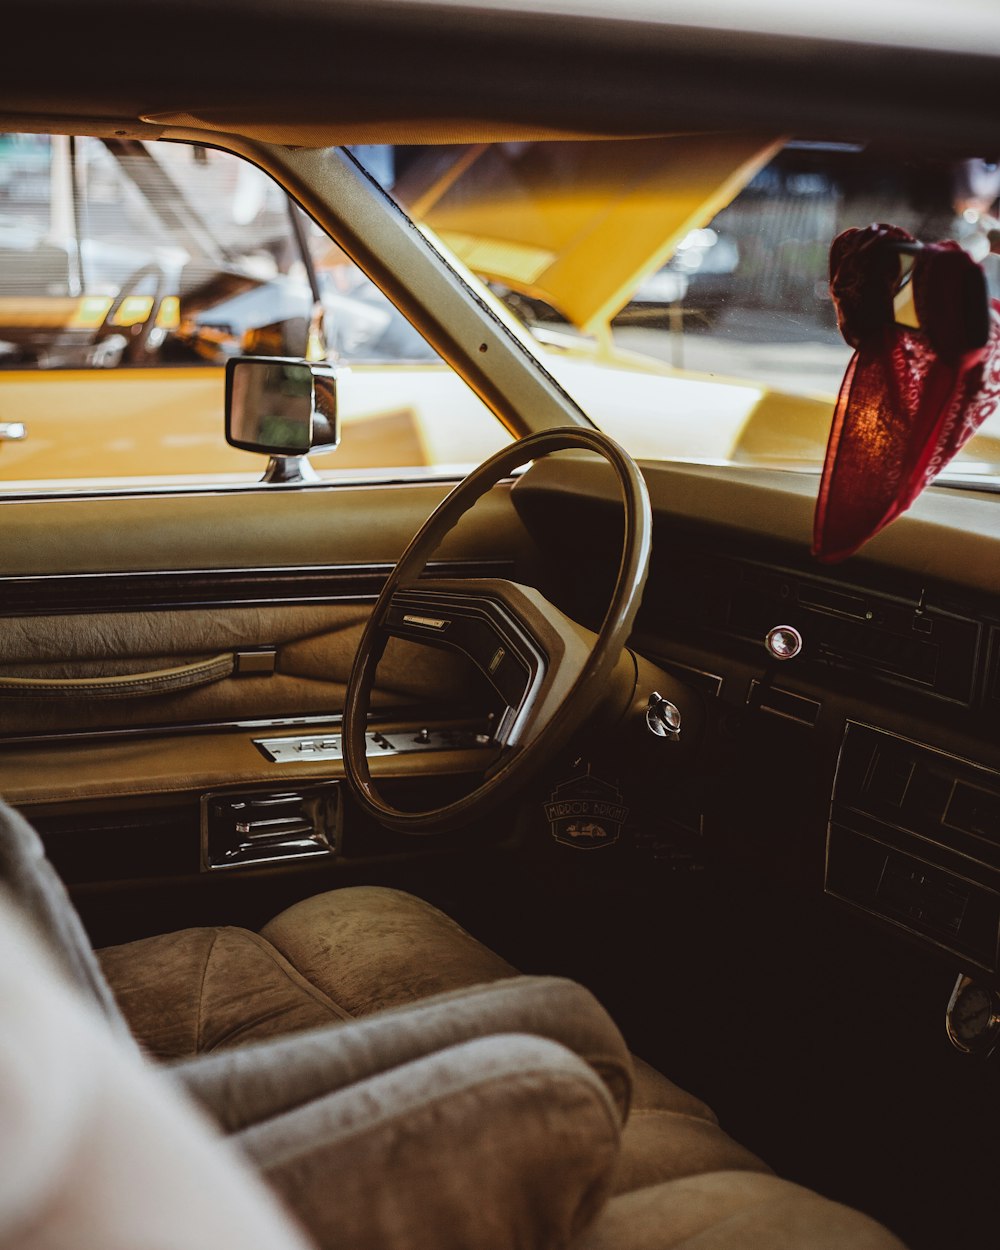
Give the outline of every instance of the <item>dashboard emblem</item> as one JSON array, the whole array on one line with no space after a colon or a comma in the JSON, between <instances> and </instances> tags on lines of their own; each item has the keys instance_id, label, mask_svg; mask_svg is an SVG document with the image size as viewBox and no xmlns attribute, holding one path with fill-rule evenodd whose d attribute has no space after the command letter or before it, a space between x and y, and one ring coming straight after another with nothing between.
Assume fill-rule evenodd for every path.
<instances>
[{"instance_id":1,"label":"dashboard emblem","mask_svg":"<svg viewBox=\"0 0 1000 1250\"><path fill-rule=\"evenodd\" d=\"M622 803L622 793L617 787L587 774L571 779L556 788L544 808L552 836L560 844L580 850L592 850L611 845L620 839L623 827L630 809Z\"/></svg>"}]
</instances>

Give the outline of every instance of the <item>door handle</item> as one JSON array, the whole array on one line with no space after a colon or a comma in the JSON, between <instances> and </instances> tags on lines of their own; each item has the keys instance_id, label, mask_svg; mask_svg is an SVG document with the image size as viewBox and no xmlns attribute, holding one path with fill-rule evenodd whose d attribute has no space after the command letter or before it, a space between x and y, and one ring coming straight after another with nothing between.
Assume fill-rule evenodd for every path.
<instances>
[{"instance_id":1,"label":"door handle","mask_svg":"<svg viewBox=\"0 0 1000 1250\"><path fill-rule=\"evenodd\" d=\"M27 436L26 428L24 424L20 422L0 422L0 441L23 441Z\"/></svg>"}]
</instances>

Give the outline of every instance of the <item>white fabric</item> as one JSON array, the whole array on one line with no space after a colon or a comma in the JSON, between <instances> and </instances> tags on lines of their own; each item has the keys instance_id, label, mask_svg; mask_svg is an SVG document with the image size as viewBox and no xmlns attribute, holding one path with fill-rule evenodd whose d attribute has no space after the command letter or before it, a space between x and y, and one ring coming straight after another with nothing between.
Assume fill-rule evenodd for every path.
<instances>
[{"instance_id":1,"label":"white fabric","mask_svg":"<svg viewBox=\"0 0 1000 1250\"><path fill-rule=\"evenodd\" d=\"M0 892L0 1250L247 1250L308 1250L308 1244L246 1165L188 1103L133 1051L120 1045L94 1009L63 981L5 892Z\"/></svg>"}]
</instances>

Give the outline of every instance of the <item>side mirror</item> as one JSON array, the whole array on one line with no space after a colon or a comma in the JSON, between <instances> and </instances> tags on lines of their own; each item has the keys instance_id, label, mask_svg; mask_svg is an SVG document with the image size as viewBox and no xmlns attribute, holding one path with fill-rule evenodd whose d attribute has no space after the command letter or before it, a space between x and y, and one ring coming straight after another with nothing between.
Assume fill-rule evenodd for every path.
<instances>
[{"instance_id":1,"label":"side mirror","mask_svg":"<svg viewBox=\"0 0 1000 1250\"><path fill-rule=\"evenodd\" d=\"M263 480L285 482L315 480L316 474L306 457L309 452L323 452L335 449L339 442L336 389L338 370L330 365L276 357L236 357L227 361L225 401L227 442L234 447L269 455L270 460Z\"/></svg>"}]
</instances>

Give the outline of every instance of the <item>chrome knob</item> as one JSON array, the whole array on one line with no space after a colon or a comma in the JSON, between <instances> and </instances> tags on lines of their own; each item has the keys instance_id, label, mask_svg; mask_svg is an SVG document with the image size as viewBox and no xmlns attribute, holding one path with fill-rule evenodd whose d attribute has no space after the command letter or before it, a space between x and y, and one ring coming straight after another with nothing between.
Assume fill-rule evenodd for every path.
<instances>
[{"instance_id":1,"label":"chrome knob","mask_svg":"<svg viewBox=\"0 0 1000 1250\"><path fill-rule=\"evenodd\" d=\"M649 698L645 716L647 726L654 735L673 741L679 740L681 731L681 713L675 704L661 696L658 692L653 692Z\"/></svg>"},{"instance_id":2,"label":"chrome knob","mask_svg":"<svg viewBox=\"0 0 1000 1250\"><path fill-rule=\"evenodd\" d=\"M803 644L802 636L797 629L789 625L780 625L771 629L767 634L765 640L765 646L772 658L781 661L786 661L794 658L801 652Z\"/></svg>"}]
</instances>

